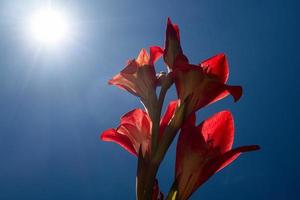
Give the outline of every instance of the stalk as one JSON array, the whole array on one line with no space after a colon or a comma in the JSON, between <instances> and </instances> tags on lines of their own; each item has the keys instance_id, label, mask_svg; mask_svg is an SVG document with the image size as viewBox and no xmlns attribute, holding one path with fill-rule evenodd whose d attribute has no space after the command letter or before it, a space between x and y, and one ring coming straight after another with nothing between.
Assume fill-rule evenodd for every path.
<instances>
[{"instance_id":1,"label":"stalk","mask_svg":"<svg viewBox=\"0 0 300 200\"><path fill-rule=\"evenodd\" d=\"M170 87L173 83L172 79L169 75L163 74L161 81L161 88L160 93L158 98L159 99L155 98L155 103L151 110L150 117L152 121L152 125L151 156L150 158L146 158L140 153L138 160L137 189L137 200L152 200L153 188L159 167L162 160L152 159L154 158L159 147L158 143L158 139L160 120L163 103L167 92Z\"/></svg>"}]
</instances>

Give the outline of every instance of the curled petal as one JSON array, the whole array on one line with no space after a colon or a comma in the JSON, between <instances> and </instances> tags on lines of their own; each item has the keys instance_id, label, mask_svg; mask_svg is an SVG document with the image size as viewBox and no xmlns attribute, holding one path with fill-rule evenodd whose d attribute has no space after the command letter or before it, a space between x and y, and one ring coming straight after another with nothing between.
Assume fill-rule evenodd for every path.
<instances>
[{"instance_id":1,"label":"curled petal","mask_svg":"<svg viewBox=\"0 0 300 200\"><path fill-rule=\"evenodd\" d=\"M117 129L109 129L103 132L100 138L105 141L111 141L117 143L131 153L137 156L139 149L141 148L143 154L150 153L151 130L152 124L151 120L146 112L140 109L135 109L122 116L120 124Z\"/></svg>"},{"instance_id":2,"label":"curled petal","mask_svg":"<svg viewBox=\"0 0 300 200\"><path fill-rule=\"evenodd\" d=\"M228 96L229 95L233 96L234 102L236 102L241 98L243 91L241 86L236 86L224 85L226 84L222 85L216 83L215 86L219 91L218 95L216 95L212 100L211 99L209 104L211 104Z\"/></svg>"},{"instance_id":3,"label":"curled petal","mask_svg":"<svg viewBox=\"0 0 300 200\"><path fill-rule=\"evenodd\" d=\"M154 65L155 62L161 57L163 53L163 49L161 47L157 46L154 46L150 47L150 63L148 64L153 65Z\"/></svg>"},{"instance_id":4,"label":"curled petal","mask_svg":"<svg viewBox=\"0 0 300 200\"><path fill-rule=\"evenodd\" d=\"M233 96L235 102L236 102L241 98L243 91L241 86L232 86L226 85L225 87L229 94Z\"/></svg>"},{"instance_id":5,"label":"curled petal","mask_svg":"<svg viewBox=\"0 0 300 200\"><path fill-rule=\"evenodd\" d=\"M108 141L117 143L118 144L124 148L126 150L132 154L136 156L137 156L137 154L133 145L129 138L125 135L123 135L119 133L114 129L108 129L101 134L100 139L104 141Z\"/></svg>"}]
</instances>

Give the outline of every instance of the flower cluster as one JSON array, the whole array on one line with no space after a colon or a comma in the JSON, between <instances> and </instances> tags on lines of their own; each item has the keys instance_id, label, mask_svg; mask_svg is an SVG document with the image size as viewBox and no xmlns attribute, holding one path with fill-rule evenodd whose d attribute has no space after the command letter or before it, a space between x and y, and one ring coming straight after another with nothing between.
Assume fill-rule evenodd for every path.
<instances>
[{"instance_id":1,"label":"flower cluster","mask_svg":"<svg viewBox=\"0 0 300 200\"><path fill-rule=\"evenodd\" d=\"M238 147L232 149L234 137L234 122L232 114L226 110L218 112L198 125L196 125L196 112L206 106L224 98L229 95L233 96L234 101L238 101L242 95L242 87L226 84L229 74L228 63L225 54L218 54L196 65L189 62L182 49L180 41L179 28L168 19L167 24L164 48L156 46L150 48L149 54L145 49L142 49L136 59L130 60L122 71L112 78L109 83L125 90L140 98L146 110L137 108L123 115L119 127L106 130L100 136L102 140L115 142L132 154L138 157L136 196L138 200L157 200L170 199L183 200L187 199L207 180L214 174L231 163L243 152L253 151L260 148L256 145ZM159 188L156 176L160 165L168 149L178 132L179 136L177 144L174 182L169 192L165 197ZM166 92L175 83L178 99L169 103L164 114L161 115ZM154 63L162 56L167 68L166 72L156 73Z\"/></svg>"}]
</instances>

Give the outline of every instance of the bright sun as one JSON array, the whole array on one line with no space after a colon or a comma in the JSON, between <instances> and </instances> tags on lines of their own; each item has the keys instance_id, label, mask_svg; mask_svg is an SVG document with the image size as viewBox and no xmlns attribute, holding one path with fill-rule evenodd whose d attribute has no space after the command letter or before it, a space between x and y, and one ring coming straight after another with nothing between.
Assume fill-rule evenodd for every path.
<instances>
[{"instance_id":1,"label":"bright sun","mask_svg":"<svg viewBox=\"0 0 300 200\"><path fill-rule=\"evenodd\" d=\"M30 19L30 33L33 38L42 44L47 45L55 45L60 44L66 40L69 34L69 25L66 17L63 13L56 10L50 9L52 8L48 8L46 9L42 9L33 14Z\"/></svg>"}]
</instances>

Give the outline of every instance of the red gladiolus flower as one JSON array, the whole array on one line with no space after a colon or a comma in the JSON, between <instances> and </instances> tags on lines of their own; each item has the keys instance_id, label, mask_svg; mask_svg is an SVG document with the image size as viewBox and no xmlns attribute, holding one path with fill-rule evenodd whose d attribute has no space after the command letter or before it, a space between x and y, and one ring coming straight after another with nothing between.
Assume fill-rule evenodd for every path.
<instances>
[{"instance_id":1,"label":"red gladiolus flower","mask_svg":"<svg viewBox=\"0 0 300 200\"><path fill-rule=\"evenodd\" d=\"M259 149L259 146L255 145L239 147L231 150L234 138L234 124L232 114L228 111L223 111L214 115L203 122L199 126L195 127L195 115L191 115L187 120L183 126L177 143L176 166L176 179L178 190L178 200L183 200L188 199L191 194L210 177L217 172L228 165L238 157L243 152L251 151Z\"/></svg>"},{"instance_id":2,"label":"red gladiolus flower","mask_svg":"<svg viewBox=\"0 0 300 200\"><path fill-rule=\"evenodd\" d=\"M150 139L151 141L151 130L152 124L150 119L147 113L141 109L134 109L121 117L121 121L119 126L115 129L112 128L107 130L102 133L101 139L105 141L112 141L119 144L121 146L131 153L137 156L141 145L143 154L149 151L151 144Z\"/></svg>"},{"instance_id":3,"label":"red gladiolus flower","mask_svg":"<svg viewBox=\"0 0 300 200\"><path fill-rule=\"evenodd\" d=\"M236 102L239 100L242 94L242 88L239 86L230 86L225 84L227 81L229 73L228 64L227 60L224 54L218 54L199 64L198 66L196 65L189 64L187 59L183 56L178 56L176 59L174 68L175 70L173 74L178 95L179 99L183 101L189 98L187 108L186 115L190 114L207 105L217 101L231 94Z\"/></svg>"},{"instance_id":4,"label":"red gladiolus flower","mask_svg":"<svg viewBox=\"0 0 300 200\"><path fill-rule=\"evenodd\" d=\"M176 57L178 56L176 55L181 55L183 54L182 49L180 44L180 40L179 29L177 25L172 23L170 19L171 18L168 18L167 23L166 35L165 42L165 46L164 53L163 57L165 62L171 71L173 69L173 65Z\"/></svg>"},{"instance_id":5,"label":"red gladiolus flower","mask_svg":"<svg viewBox=\"0 0 300 200\"><path fill-rule=\"evenodd\" d=\"M156 90L157 83L156 72L155 74L154 64L158 58L162 55L163 51L160 47L150 47L150 56L145 49L141 50L137 58L132 60L128 62L127 66L118 74L112 78L109 82L109 84L115 85L131 93L136 96L140 97L142 101L147 109L151 109L153 101L156 97L155 88Z\"/></svg>"},{"instance_id":6,"label":"red gladiolus flower","mask_svg":"<svg viewBox=\"0 0 300 200\"><path fill-rule=\"evenodd\" d=\"M115 129L111 128L103 132L100 138L105 141L111 141L117 143L129 152L138 157L139 150L141 146L143 155L147 154L150 155L151 149L151 135L152 123L149 116L147 112L146 112L141 109L134 109L121 117L121 121L119 126ZM167 124L171 119L175 110L177 103L171 102L168 107L167 110L160 123L160 131L163 132Z\"/></svg>"}]
</instances>

